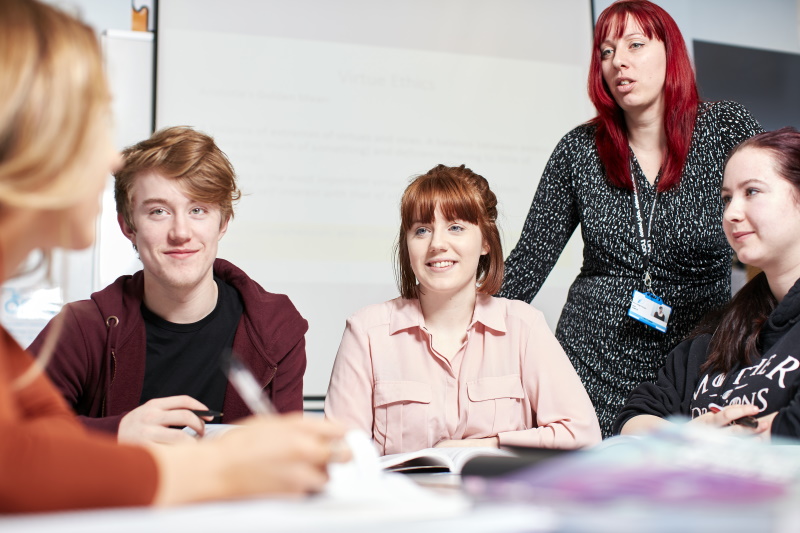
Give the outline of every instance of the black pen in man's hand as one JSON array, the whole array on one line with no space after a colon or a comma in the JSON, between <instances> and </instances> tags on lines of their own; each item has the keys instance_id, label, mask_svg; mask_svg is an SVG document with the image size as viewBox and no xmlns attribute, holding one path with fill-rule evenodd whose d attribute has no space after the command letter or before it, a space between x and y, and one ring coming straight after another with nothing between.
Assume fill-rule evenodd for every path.
<instances>
[{"instance_id":1,"label":"black pen in man's hand","mask_svg":"<svg viewBox=\"0 0 800 533\"><path fill-rule=\"evenodd\" d=\"M197 410L191 409L190 411L194 414L200 417L205 417L209 416L214 417L220 417L224 414L218 411L212 410Z\"/></svg>"}]
</instances>

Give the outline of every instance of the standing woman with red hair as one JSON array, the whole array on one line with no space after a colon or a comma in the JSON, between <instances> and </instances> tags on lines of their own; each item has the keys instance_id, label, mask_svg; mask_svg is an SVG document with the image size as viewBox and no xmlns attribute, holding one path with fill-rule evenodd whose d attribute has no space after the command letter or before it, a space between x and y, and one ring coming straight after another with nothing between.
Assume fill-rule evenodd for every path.
<instances>
[{"instance_id":1,"label":"standing woman with red hair","mask_svg":"<svg viewBox=\"0 0 800 533\"><path fill-rule=\"evenodd\" d=\"M722 230L722 205L719 195L724 159L732 147L763 129L741 105L731 102L701 103L685 43L675 22L662 8L646 0L619 0L603 11L596 23L589 78L589 93L598 116L565 135L552 153L537 190L519 242L506 261L502 297L532 301L579 223L584 244L582 270L571 287L555 333L579 374L595 406L604 436L610 435L611 424L630 391L642 381L653 381L668 352L681 341L706 313L725 304L730 297L731 252ZM654 316L660 306L666 317Z\"/></svg>"}]
</instances>

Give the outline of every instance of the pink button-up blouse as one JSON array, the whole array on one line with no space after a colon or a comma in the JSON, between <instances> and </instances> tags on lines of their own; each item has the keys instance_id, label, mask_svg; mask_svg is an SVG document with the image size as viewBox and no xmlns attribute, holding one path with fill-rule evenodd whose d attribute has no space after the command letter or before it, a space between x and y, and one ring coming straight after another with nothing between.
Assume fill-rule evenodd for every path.
<instances>
[{"instance_id":1,"label":"pink button-up blouse","mask_svg":"<svg viewBox=\"0 0 800 533\"><path fill-rule=\"evenodd\" d=\"M392 454L432 447L442 440L498 437L501 444L522 445L555 448L574 448L595 444L602 438L593 406L577 374L546 323L542 313L526 303L478 294L466 341L451 361L434 351L418 300L399 298L362 309L349 318L336 358L325 403L326 416L371 434L382 454Z\"/></svg>"}]
</instances>

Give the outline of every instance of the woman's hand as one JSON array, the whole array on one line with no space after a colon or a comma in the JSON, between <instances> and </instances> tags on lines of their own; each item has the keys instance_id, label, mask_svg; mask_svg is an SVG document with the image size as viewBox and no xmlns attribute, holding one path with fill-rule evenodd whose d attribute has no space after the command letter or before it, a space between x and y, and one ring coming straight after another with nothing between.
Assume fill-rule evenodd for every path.
<instances>
[{"instance_id":1,"label":"woman's hand","mask_svg":"<svg viewBox=\"0 0 800 533\"><path fill-rule=\"evenodd\" d=\"M774 419L778 413L777 411L768 415L758 418L757 419L758 423L757 434L758 439L768 443L771 442L771 427Z\"/></svg>"},{"instance_id":2,"label":"woman's hand","mask_svg":"<svg viewBox=\"0 0 800 533\"><path fill-rule=\"evenodd\" d=\"M494 437L490 437L474 439L450 440L444 440L434 445L434 448L445 447L488 447L499 448L499 438L495 435Z\"/></svg>"},{"instance_id":3,"label":"woman's hand","mask_svg":"<svg viewBox=\"0 0 800 533\"><path fill-rule=\"evenodd\" d=\"M759 412L759 408L754 405L732 405L725 407L717 412L710 410L706 413L690 421L690 423L710 425L714 427L725 428L733 434L742 435L757 435L762 434L771 428L771 422L774 415L769 415L763 419L769 418L769 422L762 422L760 418L758 426L754 428L746 427L745 425L737 424L737 420L747 417L755 417Z\"/></svg>"},{"instance_id":4,"label":"woman's hand","mask_svg":"<svg viewBox=\"0 0 800 533\"><path fill-rule=\"evenodd\" d=\"M150 447L159 465L160 481L155 503L168 504L269 494L300 495L321 490L327 481L327 465L331 462L347 462L351 456L349 449L343 444L345 429L340 425L320 419L306 418L299 414L249 418L240 427L228 432L216 439L185 445Z\"/></svg>"}]
</instances>

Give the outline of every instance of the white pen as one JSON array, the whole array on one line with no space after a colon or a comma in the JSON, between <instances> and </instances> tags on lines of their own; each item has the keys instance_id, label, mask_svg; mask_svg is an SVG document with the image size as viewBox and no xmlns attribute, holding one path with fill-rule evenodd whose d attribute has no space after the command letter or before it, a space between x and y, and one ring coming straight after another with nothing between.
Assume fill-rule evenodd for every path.
<instances>
[{"instance_id":1,"label":"white pen","mask_svg":"<svg viewBox=\"0 0 800 533\"><path fill-rule=\"evenodd\" d=\"M267 397L263 392L261 387L248 368L236 357L231 353L226 362L228 365L228 379L250 410L257 415L270 415L277 414L277 411Z\"/></svg>"}]
</instances>

